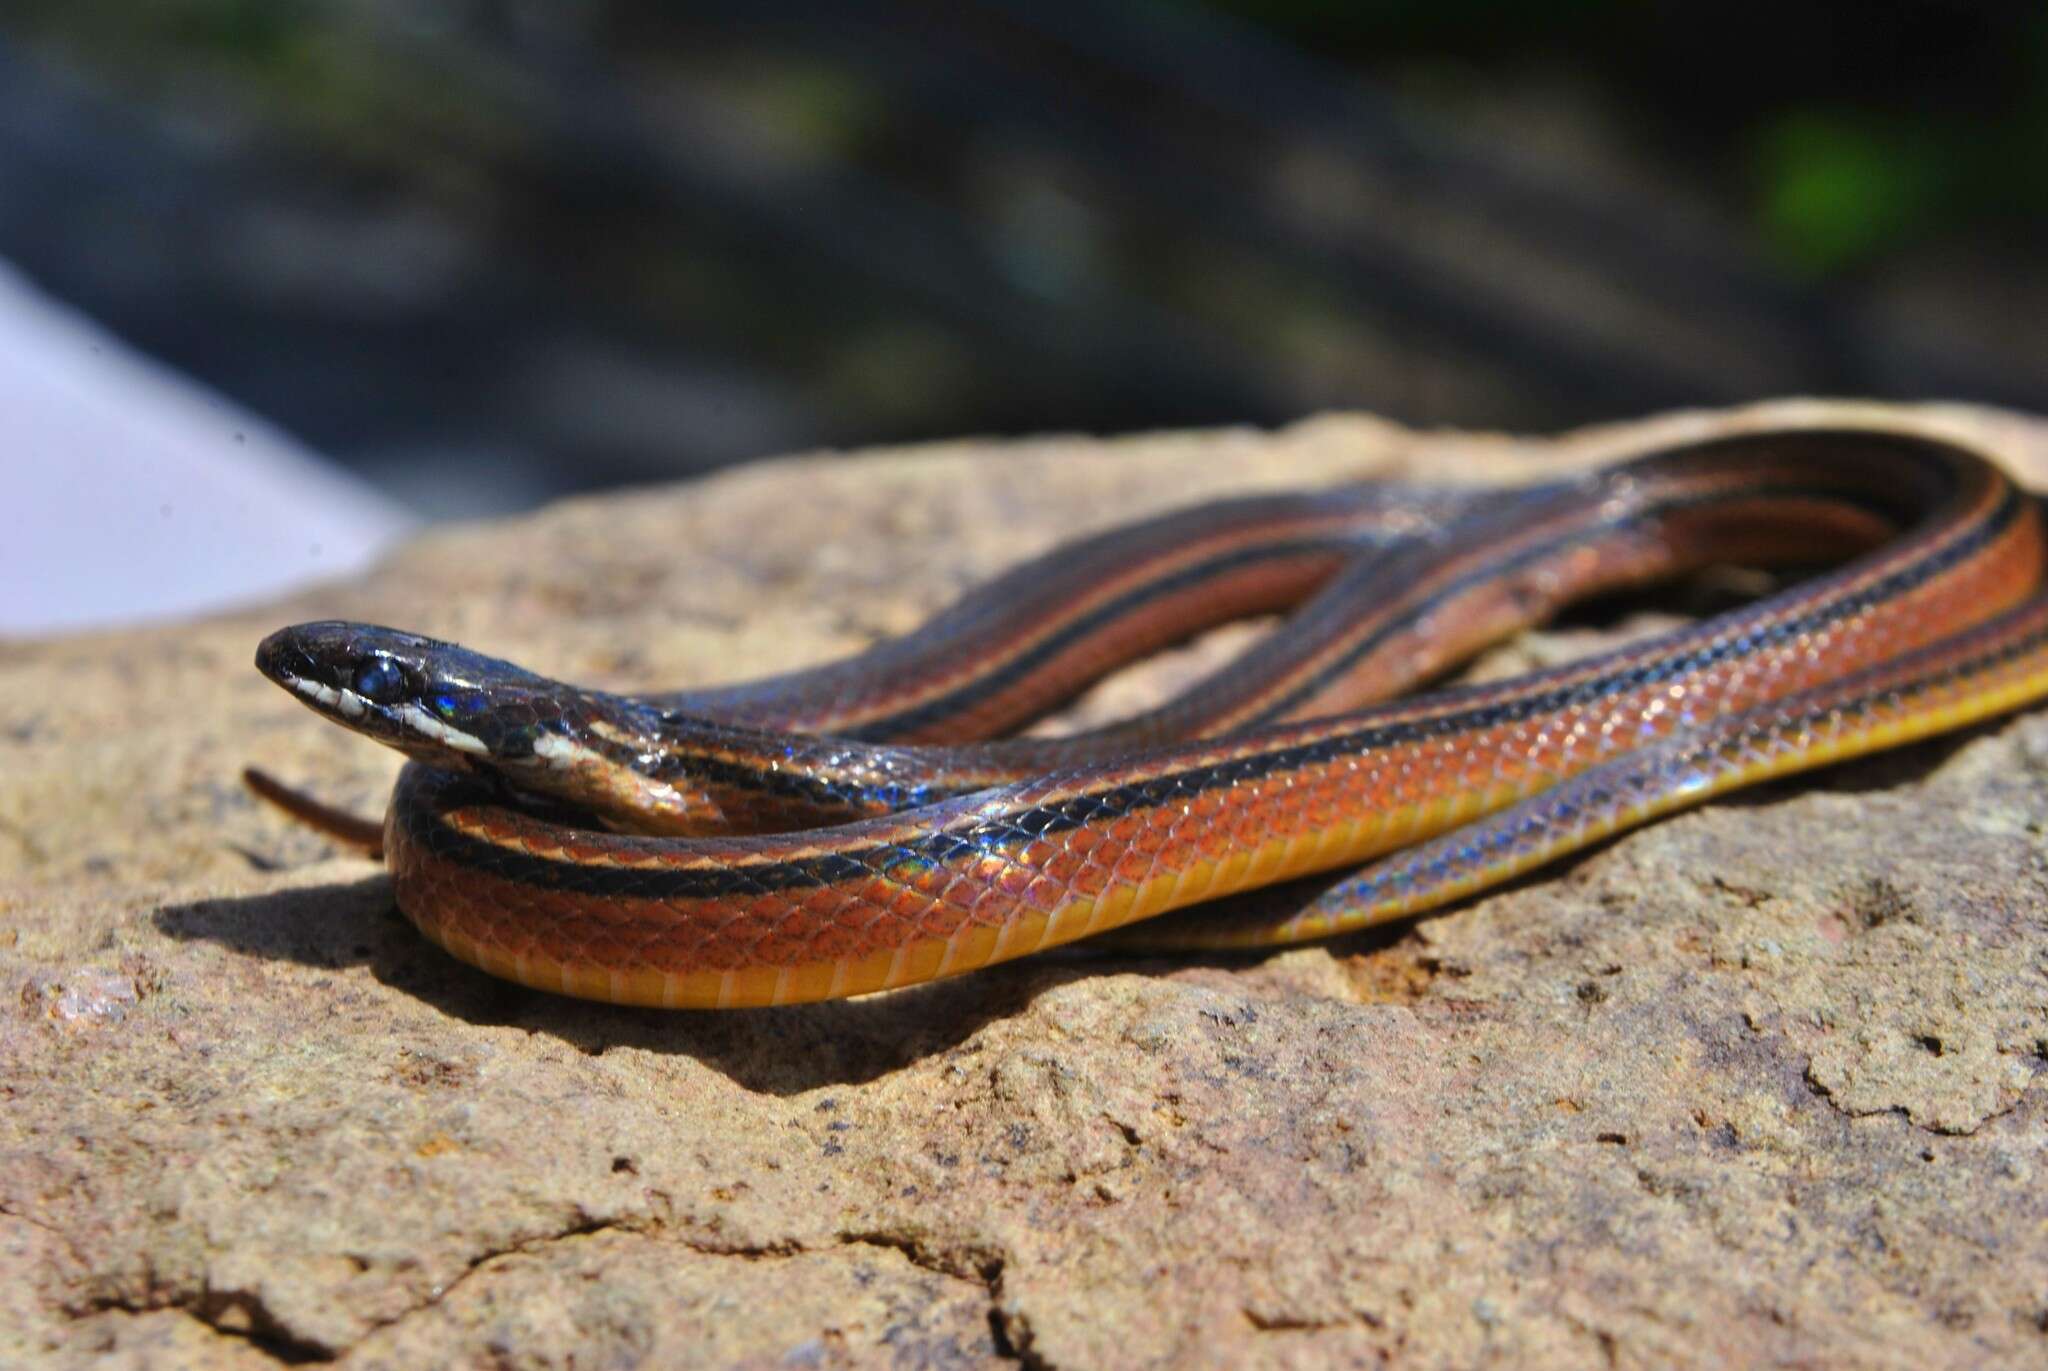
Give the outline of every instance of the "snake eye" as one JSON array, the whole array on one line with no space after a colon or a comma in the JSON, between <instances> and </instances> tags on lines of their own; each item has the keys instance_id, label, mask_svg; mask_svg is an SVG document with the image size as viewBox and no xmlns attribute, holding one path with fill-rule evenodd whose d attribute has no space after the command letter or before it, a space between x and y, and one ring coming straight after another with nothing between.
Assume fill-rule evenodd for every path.
<instances>
[{"instance_id":1,"label":"snake eye","mask_svg":"<svg viewBox=\"0 0 2048 1371\"><path fill-rule=\"evenodd\" d=\"M390 704L396 702L405 692L405 677L400 667L388 657L378 656L367 660L357 667L351 681L351 688L354 693L376 704Z\"/></svg>"}]
</instances>

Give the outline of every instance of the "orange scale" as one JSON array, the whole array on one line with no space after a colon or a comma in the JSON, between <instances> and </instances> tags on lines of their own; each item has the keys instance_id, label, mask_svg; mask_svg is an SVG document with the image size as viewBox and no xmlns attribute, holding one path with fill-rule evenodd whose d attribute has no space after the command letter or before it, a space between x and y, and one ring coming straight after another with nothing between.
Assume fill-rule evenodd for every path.
<instances>
[{"instance_id":1,"label":"orange scale","mask_svg":"<svg viewBox=\"0 0 2048 1371\"><path fill-rule=\"evenodd\" d=\"M601 966L613 967L627 964L636 946L635 941L612 935L587 936L578 940L576 950L579 955L573 959Z\"/></svg>"},{"instance_id":2,"label":"orange scale","mask_svg":"<svg viewBox=\"0 0 2048 1371\"><path fill-rule=\"evenodd\" d=\"M981 898L966 907L931 911L914 926L919 936L946 937L958 929L981 926L998 927L1022 916L1015 901L996 892L984 892Z\"/></svg>"},{"instance_id":3,"label":"orange scale","mask_svg":"<svg viewBox=\"0 0 2048 1371\"><path fill-rule=\"evenodd\" d=\"M775 926L788 914L788 904L778 901L764 901L751 904L743 910L721 911L726 916L702 925L705 939L744 942Z\"/></svg>"},{"instance_id":4,"label":"orange scale","mask_svg":"<svg viewBox=\"0 0 2048 1371\"><path fill-rule=\"evenodd\" d=\"M970 907L980 898L986 887L983 882L956 872L951 879L931 897L930 903L956 908Z\"/></svg>"},{"instance_id":5,"label":"orange scale","mask_svg":"<svg viewBox=\"0 0 2048 1371\"><path fill-rule=\"evenodd\" d=\"M624 964L633 967L646 963L657 947L665 947L671 942L665 929L642 925L632 939L620 939L631 943Z\"/></svg>"},{"instance_id":6,"label":"orange scale","mask_svg":"<svg viewBox=\"0 0 2048 1371\"><path fill-rule=\"evenodd\" d=\"M1108 840L1121 845L1126 845L1136 840L1149 826L1149 818L1141 812L1122 816L1106 827L1105 835Z\"/></svg>"},{"instance_id":7,"label":"orange scale","mask_svg":"<svg viewBox=\"0 0 2048 1371\"><path fill-rule=\"evenodd\" d=\"M516 924L503 924L481 927L472 924L460 930L471 936L515 955L532 956L567 954L580 947L581 939L563 935L560 930L544 931L541 927Z\"/></svg>"},{"instance_id":8,"label":"orange scale","mask_svg":"<svg viewBox=\"0 0 2048 1371\"><path fill-rule=\"evenodd\" d=\"M1079 866L1068 879L1068 886L1078 894L1091 897L1099 894L1114 877L1113 869L1102 862L1090 859Z\"/></svg>"},{"instance_id":9,"label":"orange scale","mask_svg":"<svg viewBox=\"0 0 2048 1371\"><path fill-rule=\"evenodd\" d=\"M663 937L652 940L642 949L637 959L638 965L651 971L666 975L682 975L700 969L704 963L704 941L700 938L686 938Z\"/></svg>"},{"instance_id":10,"label":"orange scale","mask_svg":"<svg viewBox=\"0 0 2048 1371\"><path fill-rule=\"evenodd\" d=\"M1169 822L1160 822L1155 819L1132 837L1131 846L1134 850L1150 853L1155 853L1163 849L1171 839L1174 826Z\"/></svg>"},{"instance_id":11,"label":"orange scale","mask_svg":"<svg viewBox=\"0 0 2048 1371\"><path fill-rule=\"evenodd\" d=\"M855 934L863 946L870 949L897 946L915 925L924 910L900 911L876 908L851 911L842 925Z\"/></svg>"},{"instance_id":12,"label":"orange scale","mask_svg":"<svg viewBox=\"0 0 2048 1371\"><path fill-rule=\"evenodd\" d=\"M786 929L801 929L819 927L838 921L853 909L865 910L876 907L873 902L857 901L840 891L816 892L795 907L779 927Z\"/></svg>"},{"instance_id":13,"label":"orange scale","mask_svg":"<svg viewBox=\"0 0 2048 1371\"><path fill-rule=\"evenodd\" d=\"M1035 908L1048 910L1058 905L1075 902L1076 894L1070 882L1047 875L1034 884L1027 901Z\"/></svg>"},{"instance_id":14,"label":"orange scale","mask_svg":"<svg viewBox=\"0 0 2048 1371\"><path fill-rule=\"evenodd\" d=\"M904 917L910 917L930 906L934 902L926 892L910 888L884 888L871 891L861 907L885 911Z\"/></svg>"},{"instance_id":15,"label":"orange scale","mask_svg":"<svg viewBox=\"0 0 2048 1371\"><path fill-rule=\"evenodd\" d=\"M930 937L946 939L962 928L999 924L1017 916L1025 908L1017 900L996 896L992 890L988 897L966 906L933 906L904 923L916 937Z\"/></svg>"},{"instance_id":16,"label":"orange scale","mask_svg":"<svg viewBox=\"0 0 2048 1371\"><path fill-rule=\"evenodd\" d=\"M1065 835L1064 846L1066 850L1085 854L1092 851L1104 841L1103 832L1091 827L1082 827L1070 831Z\"/></svg>"},{"instance_id":17,"label":"orange scale","mask_svg":"<svg viewBox=\"0 0 2048 1371\"><path fill-rule=\"evenodd\" d=\"M851 961L873 950L872 942L864 935L863 929L840 923L831 923L815 928L806 940L807 954L813 960L829 962Z\"/></svg>"},{"instance_id":18,"label":"orange scale","mask_svg":"<svg viewBox=\"0 0 2048 1371\"><path fill-rule=\"evenodd\" d=\"M1055 849L1043 862L1038 864L1041 871L1048 876L1063 882L1069 881L1075 873L1087 863L1086 855L1063 846Z\"/></svg>"},{"instance_id":19,"label":"orange scale","mask_svg":"<svg viewBox=\"0 0 2048 1371\"><path fill-rule=\"evenodd\" d=\"M891 956L897 948L917 936L917 921L912 918L901 918L890 915L875 919L855 929L861 951L856 959L861 960Z\"/></svg>"},{"instance_id":20,"label":"orange scale","mask_svg":"<svg viewBox=\"0 0 2048 1371\"><path fill-rule=\"evenodd\" d=\"M1113 869L1113 883L1134 883L1143 881L1155 873L1156 863L1149 855L1132 852L1125 854L1115 862Z\"/></svg>"},{"instance_id":21,"label":"orange scale","mask_svg":"<svg viewBox=\"0 0 2048 1371\"><path fill-rule=\"evenodd\" d=\"M789 967L811 960L812 937L803 924L796 923L771 931L752 941L747 947L744 959L735 966Z\"/></svg>"},{"instance_id":22,"label":"orange scale","mask_svg":"<svg viewBox=\"0 0 2048 1371\"><path fill-rule=\"evenodd\" d=\"M648 969L660 975L698 975L716 964L717 950L724 943L701 932L690 932L687 937L660 939L648 946L642 961Z\"/></svg>"},{"instance_id":23,"label":"orange scale","mask_svg":"<svg viewBox=\"0 0 2048 1371\"><path fill-rule=\"evenodd\" d=\"M1229 815L1211 831L1211 841L1216 844L1241 845L1247 841L1258 841L1274 829L1288 823L1293 817L1292 807L1287 811L1276 810L1272 811L1247 810Z\"/></svg>"},{"instance_id":24,"label":"orange scale","mask_svg":"<svg viewBox=\"0 0 2048 1371\"><path fill-rule=\"evenodd\" d=\"M902 887L924 893L929 897L937 894L958 878L958 873L949 867L926 865L913 870L906 880L899 874L899 881Z\"/></svg>"},{"instance_id":25,"label":"orange scale","mask_svg":"<svg viewBox=\"0 0 2048 1371\"><path fill-rule=\"evenodd\" d=\"M983 878L983 887L1013 898L1028 884L1033 874L1027 870L1011 866L1005 866L993 871L985 872Z\"/></svg>"}]
</instances>

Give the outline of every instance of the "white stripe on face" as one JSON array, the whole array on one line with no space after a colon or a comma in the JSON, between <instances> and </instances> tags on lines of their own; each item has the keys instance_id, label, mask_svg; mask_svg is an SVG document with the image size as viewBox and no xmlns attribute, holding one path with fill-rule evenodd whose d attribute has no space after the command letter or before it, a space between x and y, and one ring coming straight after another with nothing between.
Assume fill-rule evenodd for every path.
<instances>
[{"instance_id":1,"label":"white stripe on face","mask_svg":"<svg viewBox=\"0 0 2048 1371\"><path fill-rule=\"evenodd\" d=\"M474 736L453 728L415 704L409 702L396 707L395 712L403 726L425 737L463 753L478 756L488 755L488 750L482 741Z\"/></svg>"},{"instance_id":2,"label":"white stripe on face","mask_svg":"<svg viewBox=\"0 0 2048 1371\"><path fill-rule=\"evenodd\" d=\"M542 732L533 742L533 753L552 770L564 771L586 764L604 765L607 760L586 745L554 733Z\"/></svg>"},{"instance_id":3,"label":"white stripe on face","mask_svg":"<svg viewBox=\"0 0 2048 1371\"><path fill-rule=\"evenodd\" d=\"M367 711L364 701L353 692L332 688L307 678L297 678L292 681L293 688L314 701L350 719L361 717Z\"/></svg>"},{"instance_id":4,"label":"white stripe on face","mask_svg":"<svg viewBox=\"0 0 2048 1371\"><path fill-rule=\"evenodd\" d=\"M419 737L468 755L487 756L489 751L480 739L453 728L412 702L393 707L391 712L403 729ZM370 705L355 692L331 687L310 679L298 678L291 682L293 689L345 719L358 719L370 712Z\"/></svg>"}]
</instances>

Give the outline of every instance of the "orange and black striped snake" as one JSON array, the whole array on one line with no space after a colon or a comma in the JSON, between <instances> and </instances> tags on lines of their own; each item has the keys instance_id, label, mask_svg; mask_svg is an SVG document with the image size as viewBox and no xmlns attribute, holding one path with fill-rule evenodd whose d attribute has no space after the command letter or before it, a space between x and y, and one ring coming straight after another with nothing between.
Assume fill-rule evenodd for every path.
<instances>
[{"instance_id":1,"label":"orange and black striped snake","mask_svg":"<svg viewBox=\"0 0 2048 1371\"><path fill-rule=\"evenodd\" d=\"M1018 568L910 635L847 661L749 686L634 698L570 687L446 643L367 625L327 622L283 628L260 645L257 666L320 713L410 754L381 831L260 780L259 788L310 822L383 852L401 910L434 942L485 971L552 992L671 1008L764 1005L851 995L951 975L1108 930L1154 946L1257 947L1338 933L1443 904L1658 815L1736 787L1967 725L2048 695L2048 615L2042 526L2035 503L1984 456L1926 437L1873 429L1778 429L1660 450L1577 480L1494 495L1365 487L1213 505L1114 531ZM1725 562L1829 568L1751 605L1603 655L1501 681L1387 700L1575 599ZM1119 663L1216 621L1294 605L1294 613L1252 653L1154 714L1074 738L981 738L1026 724ZM1127 926L1191 904L1365 863L1313 890Z\"/></svg>"}]
</instances>

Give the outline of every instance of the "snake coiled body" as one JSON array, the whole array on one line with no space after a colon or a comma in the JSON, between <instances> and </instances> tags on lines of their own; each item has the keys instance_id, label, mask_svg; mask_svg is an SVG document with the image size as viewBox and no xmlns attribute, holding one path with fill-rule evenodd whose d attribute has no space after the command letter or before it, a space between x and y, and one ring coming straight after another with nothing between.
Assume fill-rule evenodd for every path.
<instances>
[{"instance_id":1,"label":"snake coiled body","mask_svg":"<svg viewBox=\"0 0 2048 1371\"><path fill-rule=\"evenodd\" d=\"M939 686L903 686L896 674L935 638L760 686L655 700L524 707L526 771L500 772L493 756L458 757L468 774L416 761L403 771L381 834L401 910L430 938L466 962L527 985L598 999L682 1008L771 1004L854 994L950 975L1115 928L1145 942L1258 947L1343 931L1440 904L1663 812L1733 787L1956 727L2048 694L2048 622L2043 535L2035 505L1984 457L1931 439L1878 431L1793 429L1657 452L1582 482L1485 500L1447 497L1416 541L1307 549L1273 580L1241 579L1239 599L1263 609L1327 583L1276 636L1278 652L1240 665L1136 729L1079 740L905 745L1013 725L1118 654L1045 600L1024 632L1003 626L996 599L953 621L1018 649L1019 669L968 660ZM1601 656L1514 679L1359 707L1580 596L1720 561L1794 563L1850 561L1743 609ZM657 781L690 824L785 813L813 826L782 832L625 833L642 792ZM1132 926L1166 911L1378 859L1323 891ZM612 830L507 799L505 778L599 810L617 804ZM1034 681L1030 643L1083 643L1053 674ZM1113 544L1098 542L1104 564L1086 569L1099 606L1115 604ZM766 726L798 723L862 736L825 739ZM1155 547L1138 582L1172 584ZM351 699L345 687L315 682L308 699ZM1306 496L1284 518L1322 518ZM1219 520L1245 534L1257 514ZM1165 619L1136 638L1172 637Z\"/></svg>"}]
</instances>

